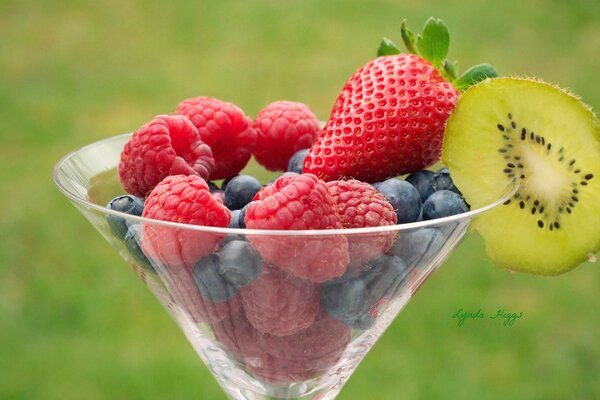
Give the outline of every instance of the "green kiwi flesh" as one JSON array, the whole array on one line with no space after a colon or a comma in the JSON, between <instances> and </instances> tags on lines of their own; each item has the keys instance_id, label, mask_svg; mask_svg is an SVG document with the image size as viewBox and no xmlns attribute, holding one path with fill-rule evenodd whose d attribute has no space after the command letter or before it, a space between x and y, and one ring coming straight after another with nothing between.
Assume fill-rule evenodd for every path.
<instances>
[{"instance_id":1,"label":"green kiwi flesh","mask_svg":"<svg viewBox=\"0 0 600 400\"><path fill-rule=\"evenodd\" d=\"M534 80L515 78L496 78L483 81L464 92L447 124L443 146L443 161L448 167L455 183L472 207L478 208L496 200L513 179L520 182L519 190L510 200L481 215L474 225L485 239L487 255L498 265L509 270L545 275L556 275L574 268L600 249L600 124L591 110L576 97L555 86Z\"/></svg>"}]
</instances>

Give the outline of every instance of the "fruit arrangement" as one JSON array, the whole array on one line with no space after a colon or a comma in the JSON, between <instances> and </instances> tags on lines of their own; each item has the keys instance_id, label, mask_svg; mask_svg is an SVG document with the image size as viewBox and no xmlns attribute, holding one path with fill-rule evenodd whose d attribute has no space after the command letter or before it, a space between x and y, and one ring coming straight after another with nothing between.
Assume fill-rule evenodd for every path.
<instances>
[{"instance_id":1,"label":"fruit arrangement","mask_svg":"<svg viewBox=\"0 0 600 400\"><path fill-rule=\"evenodd\" d=\"M172 115L159 115L134 132L122 152L117 173L126 193L110 201L108 209L153 220L207 227L203 229L185 229L159 223L136 222L110 215L107 222L138 264L159 275L178 304L195 323L205 325L223 349L253 377L272 383L289 383L309 379L335 365L352 338L374 325L381 310L401 296L422 265L429 265L450 234L435 226L399 232L385 228L448 217L492 203L512 181L520 185L509 200L480 218L476 225L485 239L489 257L506 269L549 275L572 269L600 248L600 184L600 125L592 112L573 95L540 81L499 77L489 64L476 65L458 77L455 63L447 59L449 35L442 21L431 18L418 36L402 24L401 33L407 52L403 53L388 39L382 40L377 57L357 70L344 85L324 126L306 104L282 100L267 105L253 121L235 104L204 96L183 100ZM282 172L278 178L266 184L241 173L251 157L268 170ZM432 167L442 159L446 167ZM305 236L301 231L317 231Z\"/></svg>"}]
</instances>

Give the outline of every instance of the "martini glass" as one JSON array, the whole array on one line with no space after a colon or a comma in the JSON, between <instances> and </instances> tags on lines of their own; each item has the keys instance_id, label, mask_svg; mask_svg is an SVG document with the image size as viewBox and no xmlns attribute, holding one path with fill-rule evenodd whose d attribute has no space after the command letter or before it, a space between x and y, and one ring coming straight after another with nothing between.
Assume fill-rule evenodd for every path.
<instances>
[{"instance_id":1,"label":"martini glass","mask_svg":"<svg viewBox=\"0 0 600 400\"><path fill-rule=\"evenodd\" d=\"M465 213L435 220L384 227L336 230L274 231L207 227L152 220L117 212L103 207L112 198L123 193L116 171L121 151L131 134L124 134L91 144L65 156L55 166L53 177L59 189L117 251L143 281L173 318L228 396L233 399L333 399L371 348L425 280L453 250L477 215L501 204L512 196L518 187L513 184L487 206ZM247 282L221 269L223 248L232 242L248 250L245 257L228 261L229 267L236 271L249 263L255 268L254 280ZM327 271L317 279L306 273L312 267ZM124 229L114 229L115 224Z\"/></svg>"}]
</instances>

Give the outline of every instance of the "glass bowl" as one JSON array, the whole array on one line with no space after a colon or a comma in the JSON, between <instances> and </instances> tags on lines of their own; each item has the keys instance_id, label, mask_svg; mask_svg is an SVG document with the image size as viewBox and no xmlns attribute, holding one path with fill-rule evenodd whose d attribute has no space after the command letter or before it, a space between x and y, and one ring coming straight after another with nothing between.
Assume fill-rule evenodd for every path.
<instances>
[{"instance_id":1,"label":"glass bowl","mask_svg":"<svg viewBox=\"0 0 600 400\"><path fill-rule=\"evenodd\" d=\"M120 254L168 311L229 397L237 399L296 398L333 399L373 345L426 279L456 247L474 218L509 199L517 188L509 187L490 205L461 214L435 220L372 228L330 230L276 231L207 227L153 220L117 212L103 206L112 198L123 193L116 171L121 151L131 134L124 134L91 144L65 156L55 166L53 177L58 188ZM237 259L223 255L236 246ZM316 278L306 271L322 271Z\"/></svg>"}]
</instances>

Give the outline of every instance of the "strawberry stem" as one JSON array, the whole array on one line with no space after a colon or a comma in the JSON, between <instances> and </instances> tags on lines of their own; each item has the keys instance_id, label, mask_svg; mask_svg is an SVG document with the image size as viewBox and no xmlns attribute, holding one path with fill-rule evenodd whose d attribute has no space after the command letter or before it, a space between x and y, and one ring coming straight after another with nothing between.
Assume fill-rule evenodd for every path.
<instances>
[{"instance_id":1,"label":"strawberry stem","mask_svg":"<svg viewBox=\"0 0 600 400\"><path fill-rule=\"evenodd\" d=\"M479 64L472 67L459 76L457 69L457 62L446 58L448 53L450 40L449 32L444 22L438 18L430 17L425 24L423 30L420 34L416 34L407 27L406 19L402 20L400 30L403 43L408 53L417 55L427 60L441 73L443 77L454 85L458 90L463 91L484 79L497 77L498 75L494 67L489 64ZM384 37L380 43L377 54L377 56L395 55L401 53L400 49L389 39Z\"/></svg>"},{"instance_id":2,"label":"strawberry stem","mask_svg":"<svg viewBox=\"0 0 600 400\"><path fill-rule=\"evenodd\" d=\"M401 35L405 46L409 53L418 55L418 52L415 47L416 43L416 38L414 34L406 25L406 18L401 23Z\"/></svg>"},{"instance_id":3,"label":"strawberry stem","mask_svg":"<svg viewBox=\"0 0 600 400\"><path fill-rule=\"evenodd\" d=\"M377 52L377 57L388 55L393 55L400 54L401 50L389 39L385 37L384 37L380 43L380 45Z\"/></svg>"}]
</instances>

